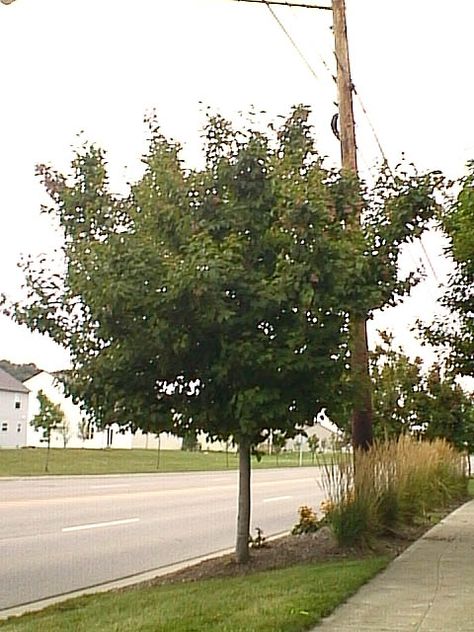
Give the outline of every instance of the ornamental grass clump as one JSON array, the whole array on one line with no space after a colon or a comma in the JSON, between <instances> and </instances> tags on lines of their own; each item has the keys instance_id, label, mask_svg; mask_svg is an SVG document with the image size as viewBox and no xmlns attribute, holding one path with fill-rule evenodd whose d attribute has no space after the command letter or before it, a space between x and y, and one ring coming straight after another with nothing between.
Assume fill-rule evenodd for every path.
<instances>
[{"instance_id":1,"label":"ornamental grass clump","mask_svg":"<svg viewBox=\"0 0 474 632\"><path fill-rule=\"evenodd\" d=\"M452 446L442 439L437 439L431 442L423 441L416 441L408 437L401 437L396 444L396 457L398 465L398 490L400 513L404 523L412 523L424 518L431 512L444 507L448 504L465 496L467 488L467 480L464 457Z\"/></svg>"},{"instance_id":2,"label":"ornamental grass clump","mask_svg":"<svg viewBox=\"0 0 474 632\"><path fill-rule=\"evenodd\" d=\"M325 522L331 526L339 544L343 546L351 546L363 542L368 536L370 532L370 524L373 513L373 509L369 490L366 486L357 485L358 493L355 493L356 487L354 483L354 464L352 455L345 453L334 453L331 459L323 465L323 472L321 483L327 497L325 504Z\"/></svg>"},{"instance_id":3,"label":"ornamental grass clump","mask_svg":"<svg viewBox=\"0 0 474 632\"><path fill-rule=\"evenodd\" d=\"M441 509L451 502L461 499L466 495L467 481L463 456L445 441L438 439L431 442L418 440L404 435L396 440L375 443L368 451L355 451L353 455L343 454L335 455L331 461L323 466L322 487L328 498L324 519L332 528L339 543L344 546L353 546L369 541L371 537L395 531L405 524L411 524L428 519L431 512Z\"/></svg>"}]
</instances>

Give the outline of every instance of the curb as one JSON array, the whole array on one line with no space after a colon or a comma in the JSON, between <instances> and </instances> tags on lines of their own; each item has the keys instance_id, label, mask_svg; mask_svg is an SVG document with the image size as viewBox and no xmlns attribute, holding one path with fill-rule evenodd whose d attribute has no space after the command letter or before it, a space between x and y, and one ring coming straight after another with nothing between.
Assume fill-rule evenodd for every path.
<instances>
[{"instance_id":1,"label":"curb","mask_svg":"<svg viewBox=\"0 0 474 632\"><path fill-rule=\"evenodd\" d=\"M221 557L233 553L235 548L227 548L202 556L192 558L170 565L160 567L139 573L127 576L104 583L91 586L69 592L51 596L40 600L17 605L6 609L0 610L0 621L30 613L37 612L52 605L83 596L107 592L128 587L196 565L204 561ZM290 532L286 531L266 537L266 541L272 541L283 537Z\"/></svg>"}]
</instances>

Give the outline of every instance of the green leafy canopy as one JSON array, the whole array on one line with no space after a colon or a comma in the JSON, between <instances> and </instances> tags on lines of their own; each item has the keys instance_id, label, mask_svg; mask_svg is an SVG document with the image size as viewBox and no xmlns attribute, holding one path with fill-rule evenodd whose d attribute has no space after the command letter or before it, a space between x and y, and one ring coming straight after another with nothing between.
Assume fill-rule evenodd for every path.
<instances>
[{"instance_id":1,"label":"green leafy canopy","mask_svg":"<svg viewBox=\"0 0 474 632\"><path fill-rule=\"evenodd\" d=\"M49 212L56 216L64 233L64 274L53 274L45 265L26 260L24 267L29 300L12 308L17 320L47 334L71 350L74 368L67 386L70 392L101 424L113 421L155 431L164 430L183 435L194 429L222 439L243 436L258 444L272 429L291 434L324 406L335 419L345 398L343 377L349 368L348 314L368 314L407 293L416 279L399 280L396 262L401 245L419 235L435 212L434 192L440 181L439 173L420 175L383 171L371 192L361 189L358 183L326 168L316 150L306 108L298 106L280 128L236 130L221 116L209 116L205 132L206 166L201 170L186 169L180 159L180 146L164 137L154 117L149 120L150 140L143 174L124 198L109 192L105 153L91 144L76 152L71 179L43 166L37 169L53 202ZM363 207L361 230L355 230L351 218L353 209Z\"/></svg>"},{"instance_id":2,"label":"green leafy canopy","mask_svg":"<svg viewBox=\"0 0 474 632\"><path fill-rule=\"evenodd\" d=\"M469 162L467 176L461 180L461 189L456 199L441 214L440 223L449 241L447 253L452 259L455 267L448 280L447 286L441 299L441 303L450 316L439 316L432 325L428 326L418 323L427 341L445 351L449 368L453 373L468 376L474 376L474 162Z\"/></svg>"}]
</instances>

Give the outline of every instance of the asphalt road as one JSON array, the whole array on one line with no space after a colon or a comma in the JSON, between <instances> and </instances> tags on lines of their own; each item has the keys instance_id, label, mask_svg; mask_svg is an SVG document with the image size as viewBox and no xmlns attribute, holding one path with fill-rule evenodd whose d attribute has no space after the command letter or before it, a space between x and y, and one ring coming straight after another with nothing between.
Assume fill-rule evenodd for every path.
<instances>
[{"instance_id":1,"label":"asphalt road","mask_svg":"<svg viewBox=\"0 0 474 632\"><path fill-rule=\"evenodd\" d=\"M0 479L0 610L99 584L209 554L234 546L237 499L237 471L225 472L79 477L55 477L12 479ZM261 527L267 536L289 530L296 521L297 508L304 503L318 507L323 495L317 482L319 469L306 467L253 471L252 528Z\"/></svg>"}]
</instances>

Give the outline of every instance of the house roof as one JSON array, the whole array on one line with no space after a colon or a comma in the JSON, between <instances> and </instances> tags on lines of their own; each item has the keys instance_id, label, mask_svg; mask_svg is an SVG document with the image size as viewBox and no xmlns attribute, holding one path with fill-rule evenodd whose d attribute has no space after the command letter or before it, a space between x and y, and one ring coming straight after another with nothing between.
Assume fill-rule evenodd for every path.
<instances>
[{"instance_id":1,"label":"house roof","mask_svg":"<svg viewBox=\"0 0 474 632\"><path fill-rule=\"evenodd\" d=\"M29 389L21 382L2 369L0 367L0 391L6 391L20 393L28 393Z\"/></svg>"}]
</instances>

